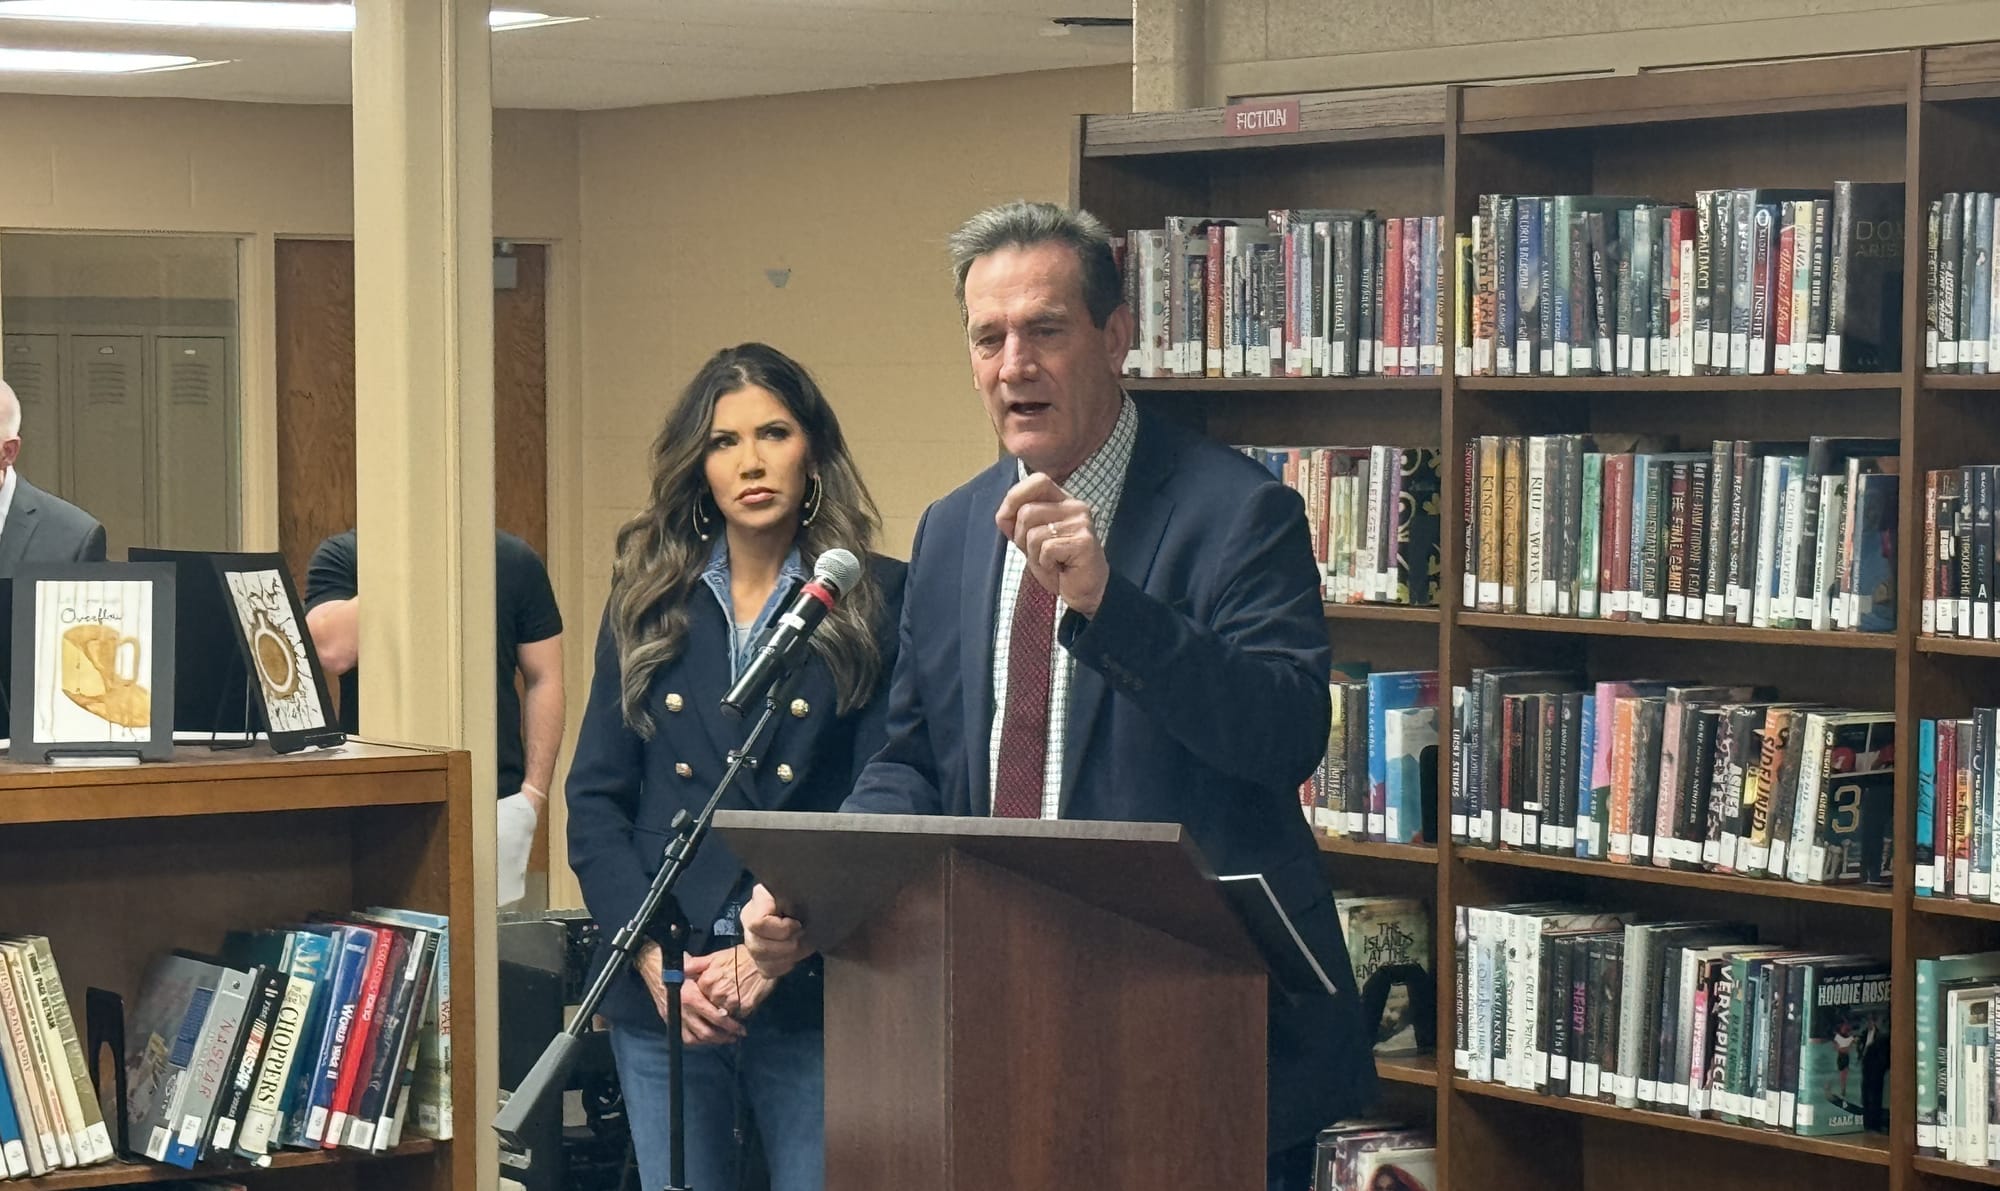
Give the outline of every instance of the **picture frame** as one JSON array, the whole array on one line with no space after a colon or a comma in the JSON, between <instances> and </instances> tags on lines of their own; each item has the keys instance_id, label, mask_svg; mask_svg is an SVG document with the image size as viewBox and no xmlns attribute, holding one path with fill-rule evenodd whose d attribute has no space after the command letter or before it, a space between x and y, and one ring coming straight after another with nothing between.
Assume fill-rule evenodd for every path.
<instances>
[{"instance_id":1,"label":"picture frame","mask_svg":"<svg viewBox=\"0 0 2000 1191\"><path fill-rule=\"evenodd\" d=\"M249 690L252 719L263 721L273 750L280 753L345 744L327 677L308 630L304 606L282 555L275 553L211 553L210 559L222 609L232 627Z\"/></svg>"},{"instance_id":2,"label":"picture frame","mask_svg":"<svg viewBox=\"0 0 2000 1191\"><path fill-rule=\"evenodd\" d=\"M17 569L13 594L13 643L9 757L30 764L97 761L111 763L170 759L173 753L175 639L177 575L171 564L126 562L25 565Z\"/></svg>"}]
</instances>

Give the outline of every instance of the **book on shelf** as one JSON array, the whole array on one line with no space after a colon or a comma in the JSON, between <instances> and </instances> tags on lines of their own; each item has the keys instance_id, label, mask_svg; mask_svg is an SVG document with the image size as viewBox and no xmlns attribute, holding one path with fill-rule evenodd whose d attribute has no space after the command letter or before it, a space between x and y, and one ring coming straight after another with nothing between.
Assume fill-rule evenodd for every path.
<instances>
[{"instance_id":1,"label":"book on shelf","mask_svg":"<svg viewBox=\"0 0 2000 1191\"><path fill-rule=\"evenodd\" d=\"M1632 916L1555 902L1461 908L1462 927L1455 944L1464 979L1455 1011L1454 1065L1462 1077L1539 1093L1813 1136L1837 1135L1887 1127L1884 1087L1888 1056L1889 965L1883 959L1759 944L1754 927L1717 921L1639 922Z\"/></svg>"},{"instance_id":2,"label":"book on shelf","mask_svg":"<svg viewBox=\"0 0 2000 1191\"><path fill-rule=\"evenodd\" d=\"M1927 204L1924 333L1924 364L1927 371L1944 374L1988 375L2000 359L2000 303L1995 302L1994 274L1995 192L1948 192Z\"/></svg>"},{"instance_id":3,"label":"book on shelf","mask_svg":"<svg viewBox=\"0 0 2000 1191\"><path fill-rule=\"evenodd\" d=\"M1890 879L1895 717L1888 711L1857 711L1777 700L1771 691L1753 687L1644 680L1587 682L1575 673L1519 668L1474 669L1470 682L1454 690L1453 797L1450 818L1455 840L1465 846L1541 852L1623 864L1783 879L1802 884L1887 884Z\"/></svg>"},{"instance_id":4,"label":"book on shelf","mask_svg":"<svg viewBox=\"0 0 2000 1191\"><path fill-rule=\"evenodd\" d=\"M1304 504L1311 545L1321 573L1322 599L1329 603L1435 606L1439 599L1441 499L1439 454L1435 449L1373 445L1365 446L1268 447L1240 446L1239 450L1299 494Z\"/></svg>"},{"instance_id":5,"label":"book on shelf","mask_svg":"<svg viewBox=\"0 0 2000 1191\"><path fill-rule=\"evenodd\" d=\"M1323 834L1390 843L1434 842L1437 837L1436 809L1440 758L1439 685L1436 671L1396 671L1335 675L1329 689L1332 708L1326 752L1313 775L1300 785L1301 808L1308 822Z\"/></svg>"},{"instance_id":6,"label":"book on shelf","mask_svg":"<svg viewBox=\"0 0 2000 1191\"><path fill-rule=\"evenodd\" d=\"M1989 952L1918 958L1915 962L1915 1024L1917 1153L1982 1167L2000 1161L2000 1115L1993 1110L1994 1080L1990 1064L1992 1001L2000 992L2000 953ZM1978 1064L1966 1061L1973 1046L1986 1047L1989 1061Z\"/></svg>"},{"instance_id":7,"label":"book on shelf","mask_svg":"<svg viewBox=\"0 0 2000 1191\"><path fill-rule=\"evenodd\" d=\"M1994 641L2000 615L1995 610L1995 551L1994 534L1996 489L2000 489L2000 466L1987 464L1926 471L1924 478L1921 631L1925 636Z\"/></svg>"},{"instance_id":8,"label":"book on shelf","mask_svg":"<svg viewBox=\"0 0 2000 1191\"><path fill-rule=\"evenodd\" d=\"M0 1094L0 1174L7 1178L39 1176L54 1170L94 1165L113 1158L112 1142L84 1058L83 1050L50 945L45 938L29 935L0 935L0 1069L5 1069Z\"/></svg>"},{"instance_id":9,"label":"book on shelf","mask_svg":"<svg viewBox=\"0 0 2000 1191\"><path fill-rule=\"evenodd\" d=\"M1959 718L1926 718L1919 721L1914 883L1917 896L1982 901L2000 900L2000 882L1994 881L1995 826L2000 820L2000 760L1996 760L1996 737L2000 735L2000 708L1980 707Z\"/></svg>"},{"instance_id":10,"label":"book on shelf","mask_svg":"<svg viewBox=\"0 0 2000 1191\"><path fill-rule=\"evenodd\" d=\"M1381 1005L1375 1017L1374 1051L1377 1055L1406 1056L1425 1052L1434 1038L1429 1024L1434 1003L1431 914L1423 899L1394 896L1336 895L1335 904L1350 955L1355 982L1364 1006Z\"/></svg>"},{"instance_id":11,"label":"book on shelf","mask_svg":"<svg viewBox=\"0 0 2000 1191\"><path fill-rule=\"evenodd\" d=\"M1461 444L1460 461L1472 497L1460 583L1477 611L1608 620L1858 632L1893 632L1897 610L1895 570L1900 461L1896 439L1814 436L1802 442L1715 440L1703 451L1676 450L1660 437L1557 434L1484 437Z\"/></svg>"},{"instance_id":12,"label":"book on shelf","mask_svg":"<svg viewBox=\"0 0 2000 1191\"><path fill-rule=\"evenodd\" d=\"M1892 372L1901 367L1902 184L1840 181L1830 190L1720 189L1696 191L1691 204L1634 196L1484 194L1478 197L1460 277L1461 290L1472 294L1466 376L1613 376L1786 375L1847 371Z\"/></svg>"},{"instance_id":13,"label":"book on shelf","mask_svg":"<svg viewBox=\"0 0 2000 1191\"><path fill-rule=\"evenodd\" d=\"M1343 1121L1321 1131L1316 1138L1313 1191L1431 1191L1437 1184L1435 1138L1429 1130L1387 1120Z\"/></svg>"},{"instance_id":14,"label":"book on shelf","mask_svg":"<svg viewBox=\"0 0 2000 1191\"><path fill-rule=\"evenodd\" d=\"M1160 229L1129 229L1123 238L1125 298L1137 317L1123 369L1127 376L1240 378L1388 376L1437 376L1445 369L1445 337L1455 325L1444 303L1450 288L1444 272L1459 249L1441 216L1382 216L1372 211L1315 208L1271 210L1260 216L1168 216Z\"/></svg>"}]
</instances>

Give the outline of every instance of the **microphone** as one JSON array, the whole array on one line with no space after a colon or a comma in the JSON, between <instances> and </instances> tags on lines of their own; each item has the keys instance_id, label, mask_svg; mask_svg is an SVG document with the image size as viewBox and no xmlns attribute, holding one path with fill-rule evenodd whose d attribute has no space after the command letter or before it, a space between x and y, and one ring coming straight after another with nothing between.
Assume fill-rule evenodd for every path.
<instances>
[{"instance_id":1,"label":"microphone","mask_svg":"<svg viewBox=\"0 0 2000 1191\"><path fill-rule=\"evenodd\" d=\"M761 699L793 671L805 657L812 634L841 595L852 590L861 575L861 564L852 552L837 548L826 551L816 561L813 579L802 586L790 606L776 620L747 667L720 703L725 713L740 718L747 707Z\"/></svg>"}]
</instances>

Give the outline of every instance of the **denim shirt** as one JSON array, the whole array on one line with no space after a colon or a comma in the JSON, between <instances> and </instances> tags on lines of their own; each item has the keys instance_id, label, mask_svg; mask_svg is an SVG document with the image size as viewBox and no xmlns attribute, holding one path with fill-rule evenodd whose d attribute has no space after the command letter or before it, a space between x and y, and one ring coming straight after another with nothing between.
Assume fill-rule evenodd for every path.
<instances>
[{"instance_id":1,"label":"denim shirt","mask_svg":"<svg viewBox=\"0 0 2000 1191\"><path fill-rule=\"evenodd\" d=\"M718 535L702 577L718 601L730 632L726 647L730 652L732 678L740 677L751 656L753 648L778 614L788 587L786 580L796 578L802 581L810 577L804 568L799 550L794 545L781 565L779 580L745 639L738 634L732 591L732 580L726 536Z\"/></svg>"},{"instance_id":2,"label":"denim shirt","mask_svg":"<svg viewBox=\"0 0 2000 1191\"><path fill-rule=\"evenodd\" d=\"M781 566L779 580L746 638L738 633L731 585L732 581L726 537L718 535L702 578L719 602L729 632L725 646L730 652L732 678L740 676L751 658L753 650L779 612L789 586L787 579L809 579L797 547L793 547ZM708 931L716 946L728 945L741 938L740 913L751 891L752 879L747 874Z\"/></svg>"}]
</instances>

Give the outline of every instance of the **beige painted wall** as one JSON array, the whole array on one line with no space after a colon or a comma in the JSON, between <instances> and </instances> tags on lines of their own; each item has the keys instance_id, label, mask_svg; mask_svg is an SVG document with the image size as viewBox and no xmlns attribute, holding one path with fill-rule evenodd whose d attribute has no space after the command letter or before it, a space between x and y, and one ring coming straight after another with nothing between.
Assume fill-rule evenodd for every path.
<instances>
[{"instance_id":1,"label":"beige painted wall","mask_svg":"<svg viewBox=\"0 0 2000 1191\"><path fill-rule=\"evenodd\" d=\"M52 298L202 299L235 301L238 279L237 244L226 237L119 236L68 233L48 235L28 234L0 236L0 300L29 297Z\"/></svg>"},{"instance_id":2,"label":"beige painted wall","mask_svg":"<svg viewBox=\"0 0 2000 1191\"><path fill-rule=\"evenodd\" d=\"M1163 110L1225 101L1238 96L1614 71L1994 39L2000 36L2000 5L1988 0L1683 0L1668 5L1648 0L1245 0L1135 0L1134 109Z\"/></svg>"},{"instance_id":3,"label":"beige painted wall","mask_svg":"<svg viewBox=\"0 0 2000 1191\"><path fill-rule=\"evenodd\" d=\"M347 236L352 230L351 115L347 107L4 94L0 104L0 228L253 233L268 232L286 236ZM495 234L529 240L576 234L575 112L503 111L495 115Z\"/></svg>"},{"instance_id":4,"label":"beige painted wall","mask_svg":"<svg viewBox=\"0 0 2000 1191\"><path fill-rule=\"evenodd\" d=\"M615 528L644 501L647 446L681 387L713 350L762 338L806 363L826 389L884 515L887 548L903 556L923 507L994 458L994 440L972 390L943 245L948 232L982 205L1009 198L1066 199L1074 115L1127 109L1130 71L1112 67L961 81L584 114L582 120L584 389L583 474L592 478L581 512L583 583L593 624L606 591ZM765 277L772 269L791 271L782 289Z\"/></svg>"}]
</instances>

